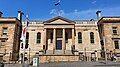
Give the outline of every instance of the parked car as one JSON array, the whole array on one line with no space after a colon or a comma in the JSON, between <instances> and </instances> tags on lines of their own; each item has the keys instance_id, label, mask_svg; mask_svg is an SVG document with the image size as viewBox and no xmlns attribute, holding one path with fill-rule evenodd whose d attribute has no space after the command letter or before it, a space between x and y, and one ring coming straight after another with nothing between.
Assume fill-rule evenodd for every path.
<instances>
[{"instance_id":1,"label":"parked car","mask_svg":"<svg viewBox=\"0 0 120 67\"><path fill-rule=\"evenodd\" d=\"M4 63L0 62L0 67L4 67Z\"/></svg>"}]
</instances>

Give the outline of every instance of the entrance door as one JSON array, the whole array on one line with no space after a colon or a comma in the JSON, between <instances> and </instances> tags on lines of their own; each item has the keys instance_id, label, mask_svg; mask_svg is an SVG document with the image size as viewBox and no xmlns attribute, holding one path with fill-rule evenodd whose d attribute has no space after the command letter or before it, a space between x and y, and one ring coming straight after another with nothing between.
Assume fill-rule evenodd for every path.
<instances>
[{"instance_id":1,"label":"entrance door","mask_svg":"<svg viewBox=\"0 0 120 67\"><path fill-rule=\"evenodd\" d=\"M62 40L57 40L56 49L57 50L62 50Z\"/></svg>"}]
</instances>

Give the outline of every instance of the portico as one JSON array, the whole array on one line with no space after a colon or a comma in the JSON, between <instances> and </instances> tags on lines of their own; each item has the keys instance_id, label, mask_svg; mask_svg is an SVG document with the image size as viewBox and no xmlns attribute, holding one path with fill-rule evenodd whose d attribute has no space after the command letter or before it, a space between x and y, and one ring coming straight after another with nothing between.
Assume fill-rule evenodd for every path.
<instances>
[{"instance_id":1,"label":"portico","mask_svg":"<svg viewBox=\"0 0 120 67\"><path fill-rule=\"evenodd\" d=\"M74 33L74 26L75 22L69 20L64 18L60 18L59 16L57 17L52 19L44 22L44 32L45 30L44 34L45 32L44 36L45 34L44 38L45 36L44 40L45 42L44 43L46 52L47 51L51 50L51 53L49 52L51 54L55 54L57 50L58 51L61 51L63 55L64 54L67 52L64 50L68 50L71 51L71 46L74 45L75 45L74 42L75 41L74 38L75 34ZM57 54L59 54L58 52Z\"/></svg>"}]
</instances>

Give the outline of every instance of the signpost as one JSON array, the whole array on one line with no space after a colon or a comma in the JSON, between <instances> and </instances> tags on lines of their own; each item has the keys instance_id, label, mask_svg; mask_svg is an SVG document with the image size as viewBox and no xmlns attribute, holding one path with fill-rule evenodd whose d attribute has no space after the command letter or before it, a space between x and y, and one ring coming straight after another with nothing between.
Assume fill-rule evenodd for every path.
<instances>
[{"instance_id":1,"label":"signpost","mask_svg":"<svg viewBox=\"0 0 120 67\"><path fill-rule=\"evenodd\" d=\"M38 66L39 62L39 60L36 56L34 59L33 57L33 66Z\"/></svg>"}]
</instances>

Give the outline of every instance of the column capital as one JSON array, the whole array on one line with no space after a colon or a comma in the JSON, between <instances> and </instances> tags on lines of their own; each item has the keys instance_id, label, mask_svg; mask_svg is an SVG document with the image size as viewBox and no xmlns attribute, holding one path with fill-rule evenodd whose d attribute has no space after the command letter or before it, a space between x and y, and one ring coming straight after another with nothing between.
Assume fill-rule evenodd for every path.
<instances>
[{"instance_id":1,"label":"column capital","mask_svg":"<svg viewBox=\"0 0 120 67\"><path fill-rule=\"evenodd\" d=\"M47 29L49 28L45 28L43 29Z\"/></svg>"},{"instance_id":2,"label":"column capital","mask_svg":"<svg viewBox=\"0 0 120 67\"><path fill-rule=\"evenodd\" d=\"M44 28L43 31L46 31L47 29L48 28Z\"/></svg>"},{"instance_id":3,"label":"column capital","mask_svg":"<svg viewBox=\"0 0 120 67\"><path fill-rule=\"evenodd\" d=\"M52 28L55 29L56 31L56 28Z\"/></svg>"}]
</instances>

